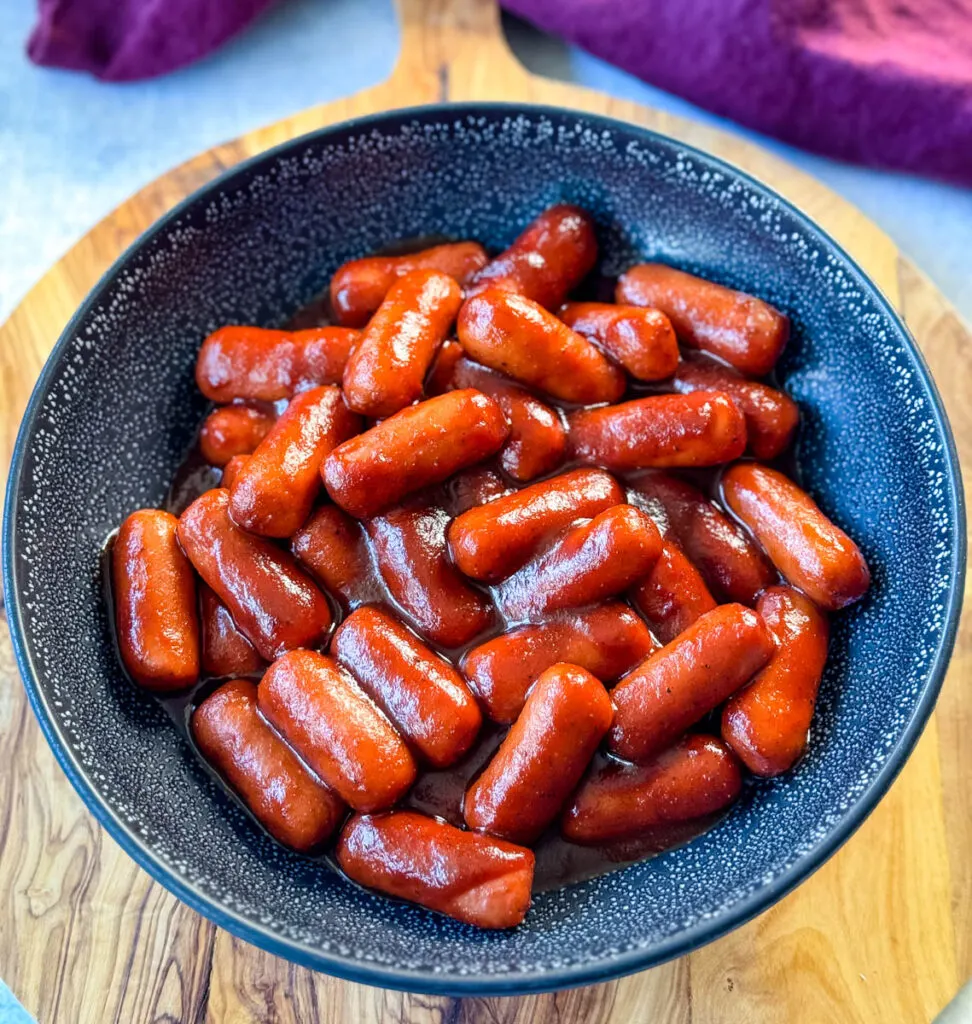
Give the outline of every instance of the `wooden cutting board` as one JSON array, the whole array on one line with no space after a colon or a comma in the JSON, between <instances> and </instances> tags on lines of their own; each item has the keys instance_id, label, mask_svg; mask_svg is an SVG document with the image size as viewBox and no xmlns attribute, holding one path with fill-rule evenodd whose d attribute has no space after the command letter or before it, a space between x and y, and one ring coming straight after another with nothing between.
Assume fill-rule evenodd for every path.
<instances>
[{"instance_id":1,"label":"wooden cutting board","mask_svg":"<svg viewBox=\"0 0 972 1024\"><path fill-rule=\"evenodd\" d=\"M686 958L620 981L551 995L480 1000L405 995L338 981L289 964L231 937L181 904L132 862L93 820L57 766L26 703L5 626L0 626L0 823L0 975L39 1022L312 1022L581 1022L585 1024L822 1021L928 1022L972 972L972 609L968 608L936 714L892 791L849 843L798 890L748 925ZM648 126L721 156L761 179L801 207L850 251L904 315L929 362L948 409L967 476L972 459L972 334L932 285L864 215L816 181L753 145L710 128L587 90L530 75L514 60L502 36L494 0L397 0L402 29L402 55L389 81L344 100L311 109L215 148L174 169L127 201L79 242L31 291L0 332L0 464L6 472L18 423L42 364L64 325L99 276L129 243L176 202L238 160L320 126L384 109L447 100L501 100L544 103L596 112Z\"/></svg>"}]
</instances>

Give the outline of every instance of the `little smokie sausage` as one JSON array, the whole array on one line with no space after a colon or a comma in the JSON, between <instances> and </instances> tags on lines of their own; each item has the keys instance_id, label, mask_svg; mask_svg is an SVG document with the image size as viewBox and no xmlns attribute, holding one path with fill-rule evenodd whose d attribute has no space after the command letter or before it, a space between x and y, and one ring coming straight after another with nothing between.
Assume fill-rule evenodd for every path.
<instances>
[{"instance_id":1,"label":"little smokie sausage","mask_svg":"<svg viewBox=\"0 0 972 1024\"><path fill-rule=\"evenodd\" d=\"M509 494L512 490L503 478L495 470L485 466L478 466L466 470L454 476L448 483L449 499L448 505L452 515L457 516L468 510Z\"/></svg>"},{"instance_id":2,"label":"little smokie sausage","mask_svg":"<svg viewBox=\"0 0 972 1024\"><path fill-rule=\"evenodd\" d=\"M237 628L228 609L207 584L200 583L199 592L202 662L203 673L209 677L250 675L261 671L266 665L251 643Z\"/></svg>"},{"instance_id":3,"label":"little smokie sausage","mask_svg":"<svg viewBox=\"0 0 972 1024\"><path fill-rule=\"evenodd\" d=\"M343 374L343 388L349 408L371 418L385 418L409 405L422 394L424 380L437 351L452 326L462 300L460 288L452 277L434 270L415 270L400 278L391 288L362 334L349 358Z\"/></svg>"},{"instance_id":4,"label":"little smokie sausage","mask_svg":"<svg viewBox=\"0 0 972 1024\"><path fill-rule=\"evenodd\" d=\"M806 596L788 587L779 586L768 589L759 600L757 610L777 642L776 653L749 685L731 698L723 710L722 733L724 739L753 773L765 777L781 774L793 766L805 750L821 678L826 663L829 629L826 618Z\"/></svg>"},{"instance_id":5,"label":"little smokie sausage","mask_svg":"<svg viewBox=\"0 0 972 1024\"><path fill-rule=\"evenodd\" d=\"M221 487L230 490L242 469L248 460L249 455L236 455L231 458L223 468L220 484Z\"/></svg>"},{"instance_id":6,"label":"little smokie sausage","mask_svg":"<svg viewBox=\"0 0 972 1024\"><path fill-rule=\"evenodd\" d=\"M752 610L736 603L720 606L702 616L672 642L648 657L619 683L610 693L617 711L609 739L609 749L620 757L634 761L645 761L670 744L705 714L720 704L745 683L769 660L774 650L773 639L760 617Z\"/></svg>"},{"instance_id":7,"label":"little smokie sausage","mask_svg":"<svg viewBox=\"0 0 972 1024\"><path fill-rule=\"evenodd\" d=\"M711 352L746 374L763 377L773 368L788 338L789 323L786 317L762 300L661 264L649 263L633 267L619 277L616 292L616 302L656 308L669 317L681 342L686 346Z\"/></svg>"},{"instance_id":8,"label":"little smokie sausage","mask_svg":"<svg viewBox=\"0 0 972 1024\"><path fill-rule=\"evenodd\" d=\"M418 752L422 759L434 767L443 768L455 762L467 751L478 734L482 720L479 708L458 672L451 665L428 648L409 630L391 615L372 605L355 610L339 627L331 642L331 654L351 672L362 687L385 712L401 734Z\"/></svg>"},{"instance_id":9,"label":"little smokie sausage","mask_svg":"<svg viewBox=\"0 0 972 1024\"><path fill-rule=\"evenodd\" d=\"M229 514L229 492L220 488L203 493L180 517L178 529L179 541L196 570L228 608L237 626L266 660L271 661L283 652L300 647L313 647L323 640L331 624L331 613L326 599L309 577L298 568L292 556L268 540L246 532L235 524Z\"/></svg>"},{"instance_id":10,"label":"little smokie sausage","mask_svg":"<svg viewBox=\"0 0 972 1024\"><path fill-rule=\"evenodd\" d=\"M346 408L340 388L329 386L308 390L294 397L274 426L238 473L231 489L230 511L234 520L248 531L265 536L284 538L292 536L306 520L321 486L321 466L325 457L339 444L356 433L360 426L359 418Z\"/></svg>"},{"instance_id":11,"label":"little smokie sausage","mask_svg":"<svg viewBox=\"0 0 972 1024\"><path fill-rule=\"evenodd\" d=\"M200 644L195 581L192 568L177 540L178 521L170 513L147 509L134 512L124 521L112 545L111 556L116 638L123 663L136 684L162 692L182 689L196 683L200 666Z\"/></svg>"},{"instance_id":12,"label":"little smokie sausage","mask_svg":"<svg viewBox=\"0 0 972 1024\"><path fill-rule=\"evenodd\" d=\"M678 545L671 538L664 538L660 556L648 576L632 588L629 594L632 604L644 618L662 644L667 644L692 624L702 615L716 607L716 603L697 568L692 564Z\"/></svg>"},{"instance_id":13,"label":"little smokie sausage","mask_svg":"<svg viewBox=\"0 0 972 1024\"><path fill-rule=\"evenodd\" d=\"M276 661L263 676L258 687L259 711L311 768L332 789L357 811L373 811L387 808L399 800L415 781L416 767L413 758L391 723L359 686L332 658L308 650L292 651Z\"/></svg>"},{"instance_id":14,"label":"little smokie sausage","mask_svg":"<svg viewBox=\"0 0 972 1024\"><path fill-rule=\"evenodd\" d=\"M858 601L870 586L870 571L858 547L845 533L825 516L808 494L778 471L753 463L743 463L729 468L722 478L722 493L727 506L751 531L782 575L824 609L834 611Z\"/></svg>"},{"instance_id":15,"label":"little smokie sausage","mask_svg":"<svg viewBox=\"0 0 972 1024\"><path fill-rule=\"evenodd\" d=\"M292 397L297 392L309 387L340 383L351 350L358 337L358 332L341 327L320 327L291 332L253 327L227 326L209 335L201 347L196 366L196 380L201 392L212 401L226 403L239 399L271 402Z\"/></svg>"},{"instance_id":16,"label":"little smokie sausage","mask_svg":"<svg viewBox=\"0 0 972 1024\"><path fill-rule=\"evenodd\" d=\"M489 258L482 246L475 242L461 242L440 245L413 253L397 256L372 256L348 262L338 268L331 280L329 292L332 311L340 324L346 327L358 328L366 325L397 280L415 270L434 270L450 276L461 286L466 284L474 274L487 264Z\"/></svg>"},{"instance_id":17,"label":"little smokie sausage","mask_svg":"<svg viewBox=\"0 0 972 1024\"><path fill-rule=\"evenodd\" d=\"M200 452L204 460L211 465L223 467L235 456L248 455L253 452L274 425L276 418L272 413L246 405L238 404L218 408L208 415L201 428L199 442Z\"/></svg>"},{"instance_id":18,"label":"little smokie sausage","mask_svg":"<svg viewBox=\"0 0 972 1024\"><path fill-rule=\"evenodd\" d=\"M561 400L581 404L614 402L624 393L626 383L623 371L607 359L591 341L572 330L540 304L516 293L492 289L468 299L461 308L457 325L458 341L474 360Z\"/></svg>"},{"instance_id":19,"label":"little smokie sausage","mask_svg":"<svg viewBox=\"0 0 972 1024\"><path fill-rule=\"evenodd\" d=\"M367 525L379 570L393 598L414 621L419 633L429 641L446 648L461 647L493 622L492 606L484 594L470 586L449 559L446 538L449 516L445 508L433 501L418 497L373 519Z\"/></svg>"},{"instance_id":20,"label":"little smokie sausage","mask_svg":"<svg viewBox=\"0 0 972 1024\"><path fill-rule=\"evenodd\" d=\"M494 400L471 388L439 396L402 410L365 432L338 446L325 460L322 470L325 485L333 500L348 512L360 518L369 518L399 501L405 495L446 479L458 470L483 460L498 450L506 439L509 428L501 409Z\"/></svg>"},{"instance_id":21,"label":"little smokie sausage","mask_svg":"<svg viewBox=\"0 0 972 1024\"><path fill-rule=\"evenodd\" d=\"M464 351L461 345L453 340L446 340L439 349L425 382L425 397L433 397L444 393L457 387L453 380L453 376L456 364L464 355Z\"/></svg>"},{"instance_id":22,"label":"little smokie sausage","mask_svg":"<svg viewBox=\"0 0 972 1024\"><path fill-rule=\"evenodd\" d=\"M224 684L206 698L194 712L191 721L192 735L203 756L240 796L261 824L280 842L300 852L307 852L321 845L335 830L345 815L346 807L339 797L314 779L294 753L260 716L257 709L257 688L252 682L238 679Z\"/></svg>"},{"instance_id":23,"label":"little smokie sausage","mask_svg":"<svg viewBox=\"0 0 972 1024\"><path fill-rule=\"evenodd\" d=\"M510 247L493 260L475 276L468 290L473 295L491 287L517 292L551 310L558 308L572 289L593 269L597 256L597 244L592 220L587 213L573 206L561 204L550 208L539 216L521 233Z\"/></svg>"},{"instance_id":24,"label":"little smokie sausage","mask_svg":"<svg viewBox=\"0 0 972 1024\"><path fill-rule=\"evenodd\" d=\"M733 523L697 489L683 480L664 473L650 473L629 484L633 501L663 523L663 529L671 533L688 558L699 570L709 588L717 598L752 605L763 590L777 581L773 568L759 549L739 526Z\"/></svg>"},{"instance_id":25,"label":"little smokie sausage","mask_svg":"<svg viewBox=\"0 0 972 1024\"><path fill-rule=\"evenodd\" d=\"M291 551L323 586L327 592L340 599L346 607L355 603L375 590L376 578L361 524L335 505L324 505L314 511L301 529L294 534L291 544Z\"/></svg>"},{"instance_id":26,"label":"little smokie sausage","mask_svg":"<svg viewBox=\"0 0 972 1024\"><path fill-rule=\"evenodd\" d=\"M679 364L679 350L674 330L668 318L656 309L591 302L566 303L559 311L559 318L575 331L594 341L639 381L656 381L671 377Z\"/></svg>"},{"instance_id":27,"label":"little smokie sausage","mask_svg":"<svg viewBox=\"0 0 972 1024\"><path fill-rule=\"evenodd\" d=\"M744 415L728 395L716 391L689 395L655 395L601 408L579 410L568 415L568 456L585 464L599 465L616 473L652 467L698 467L715 465L738 458L745 449L747 436Z\"/></svg>"},{"instance_id":28,"label":"little smokie sausage","mask_svg":"<svg viewBox=\"0 0 972 1024\"><path fill-rule=\"evenodd\" d=\"M466 575L479 580L494 582L508 577L537 553L546 541L578 519L591 518L606 509L624 502L624 492L612 476L600 470L582 469L569 472L522 489L464 513L451 523L448 534L451 552L456 565Z\"/></svg>"},{"instance_id":29,"label":"little smokie sausage","mask_svg":"<svg viewBox=\"0 0 972 1024\"><path fill-rule=\"evenodd\" d=\"M790 446L799 421L799 411L795 402L785 393L760 382L748 380L736 371L703 354L687 353L674 375L672 386L675 391L684 394L700 391L718 391L728 394L740 408L745 418L747 431L748 451L760 460L772 460Z\"/></svg>"},{"instance_id":30,"label":"little smokie sausage","mask_svg":"<svg viewBox=\"0 0 972 1024\"><path fill-rule=\"evenodd\" d=\"M457 389L474 388L494 398L500 406L510 424L509 438L499 454L500 465L515 481L527 481L551 472L563 461L566 444L566 431L556 411L510 380L466 358L461 358L455 365L452 376L452 386Z\"/></svg>"},{"instance_id":31,"label":"little smokie sausage","mask_svg":"<svg viewBox=\"0 0 972 1024\"><path fill-rule=\"evenodd\" d=\"M619 602L611 602L586 609L561 613L542 623L524 626L489 640L469 651L462 662L463 673L491 719L501 723L512 723L522 710L530 686L547 669L559 662L567 662L585 669L601 680L610 682L627 672L655 649L656 645L645 623L627 606Z\"/></svg>"},{"instance_id":32,"label":"little smokie sausage","mask_svg":"<svg viewBox=\"0 0 972 1024\"><path fill-rule=\"evenodd\" d=\"M579 781L612 720L614 710L603 684L586 670L562 662L546 670L535 683L520 714L491 761L464 796L464 818L469 827L523 844L533 843L556 816Z\"/></svg>"},{"instance_id":33,"label":"little smokie sausage","mask_svg":"<svg viewBox=\"0 0 972 1024\"><path fill-rule=\"evenodd\" d=\"M587 845L602 845L637 837L653 829L705 818L734 803L742 790L742 775L738 763L730 750L716 738L702 735L689 735L642 765L636 766L605 760L584 780L562 818L562 834L570 842Z\"/></svg>"},{"instance_id":34,"label":"little smokie sausage","mask_svg":"<svg viewBox=\"0 0 972 1024\"><path fill-rule=\"evenodd\" d=\"M595 603L618 594L650 571L661 551L661 537L653 521L644 513L630 505L617 505L597 515L591 520L568 529L563 536L535 560L525 565L500 585L496 596L507 617L516 620L537 620L554 611Z\"/></svg>"},{"instance_id":35,"label":"little smokie sausage","mask_svg":"<svg viewBox=\"0 0 972 1024\"><path fill-rule=\"evenodd\" d=\"M378 815L355 815L343 829L335 851L338 864L348 877L359 884L431 909L473 926L494 929L511 928L521 923L530 904L535 857L531 850L497 839L471 832L415 812L402 810Z\"/></svg>"}]
</instances>

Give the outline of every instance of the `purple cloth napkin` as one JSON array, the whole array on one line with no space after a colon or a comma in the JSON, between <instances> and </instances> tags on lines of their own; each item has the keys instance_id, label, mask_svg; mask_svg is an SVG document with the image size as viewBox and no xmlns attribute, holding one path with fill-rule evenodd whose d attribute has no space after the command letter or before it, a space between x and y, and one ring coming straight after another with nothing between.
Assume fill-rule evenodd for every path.
<instances>
[{"instance_id":1,"label":"purple cloth napkin","mask_svg":"<svg viewBox=\"0 0 972 1024\"><path fill-rule=\"evenodd\" d=\"M502 0L510 10L651 83L741 123L804 148L848 160L918 172L972 185L972 0L560 0ZM40 18L29 44L29 55L37 63L84 70L106 80L121 81L162 74L200 58L243 27L273 0L39 0Z\"/></svg>"}]
</instances>

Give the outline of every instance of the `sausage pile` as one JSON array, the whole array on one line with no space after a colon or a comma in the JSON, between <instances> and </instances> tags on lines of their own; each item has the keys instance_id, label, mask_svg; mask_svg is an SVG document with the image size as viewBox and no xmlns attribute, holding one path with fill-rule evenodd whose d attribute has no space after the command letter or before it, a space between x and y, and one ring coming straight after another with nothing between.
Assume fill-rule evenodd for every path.
<instances>
[{"instance_id":1,"label":"sausage pile","mask_svg":"<svg viewBox=\"0 0 972 1024\"><path fill-rule=\"evenodd\" d=\"M340 869L360 884L488 929L516 926L529 908L537 840L554 830L570 843L593 847L638 841L658 830L712 819L739 796L743 767L760 777L785 773L802 755L827 654L828 614L863 597L869 572L857 547L774 462L789 448L799 420L795 402L765 381L787 340L788 320L765 302L657 263L631 267L617 282L615 303L569 300L596 264L597 248L591 219L576 207L547 210L494 260L474 241L443 245L410 255L358 259L337 270L329 289L334 325L291 331L227 325L204 340L195 372L199 387L217 406L202 426L199 451L224 475L181 514L142 509L127 517L112 545L115 630L124 666L135 683L162 695L193 688L191 733L195 746L271 835L296 851L317 854L332 844ZM402 805L422 773L452 767L474 752L486 718L509 730L464 794L459 824Z\"/></svg>"}]
</instances>

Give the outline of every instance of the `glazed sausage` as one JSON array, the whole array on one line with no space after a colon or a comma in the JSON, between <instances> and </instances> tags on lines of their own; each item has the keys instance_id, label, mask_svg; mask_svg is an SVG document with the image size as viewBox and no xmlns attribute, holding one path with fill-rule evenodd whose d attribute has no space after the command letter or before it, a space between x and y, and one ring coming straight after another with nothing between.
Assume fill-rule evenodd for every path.
<instances>
[{"instance_id":1,"label":"glazed sausage","mask_svg":"<svg viewBox=\"0 0 972 1024\"><path fill-rule=\"evenodd\" d=\"M228 609L207 584L199 583L199 598L201 633L202 668L205 675L210 677L229 676L246 676L262 671L266 664L249 641L237 628Z\"/></svg>"},{"instance_id":2,"label":"glazed sausage","mask_svg":"<svg viewBox=\"0 0 972 1024\"><path fill-rule=\"evenodd\" d=\"M645 761L669 745L693 724L746 683L770 658L774 650L773 638L758 615L750 609L738 604L726 604L718 607L702 616L672 642L648 657L616 686L611 693L616 709L615 720L609 738L609 749L620 757L637 762Z\"/></svg>"},{"instance_id":3,"label":"glazed sausage","mask_svg":"<svg viewBox=\"0 0 972 1024\"><path fill-rule=\"evenodd\" d=\"M523 844L533 843L557 815L579 781L603 736L612 725L613 707L603 684L586 670L561 662L544 671L531 689L524 708L489 764L465 795L464 816L468 827Z\"/></svg>"},{"instance_id":4,"label":"glazed sausage","mask_svg":"<svg viewBox=\"0 0 972 1024\"><path fill-rule=\"evenodd\" d=\"M768 589L759 600L757 610L776 641L776 651L769 662L747 687L732 697L722 712L722 736L753 773L767 778L788 771L804 752L827 654L829 630L826 618L806 596L788 587L780 586Z\"/></svg>"},{"instance_id":5,"label":"glazed sausage","mask_svg":"<svg viewBox=\"0 0 972 1024\"><path fill-rule=\"evenodd\" d=\"M616 401L624 392L626 385L624 373L583 336L573 331L541 305L517 293L492 289L468 299L460 310L457 326L458 339L468 355L478 362L559 399L578 404L589 404Z\"/></svg>"},{"instance_id":6,"label":"glazed sausage","mask_svg":"<svg viewBox=\"0 0 972 1024\"><path fill-rule=\"evenodd\" d=\"M661 538L653 521L645 514L631 505L617 505L598 514L591 520L568 529L562 537L533 562L529 562L500 585L497 596L508 619L534 621L554 611L594 603L616 595L649 572L660 554Z\"/></svg>"},{"instance_id":7,"label":"glazed sausage","mask_svg":"<svg viewBox=\"0 0 972 1024\"><path fill-rule=\"evenodd\" d=\"M294 534L290 550L323 586L327 592L339 598L345 606L352 605L375 593L377 582L361 524L334 505L324 505L314 511L301 529Z\"/></svg>"},{"instance_id":8,"label":"glazed sausage","mask_svg":"<svg viewBox=\"0 0 972 1024\"><path fill-rule=\"evenodd\" d=\"M371 520L367 525L379 570L392 596L414 623L420 634L430 642L446 648L461 647L493 622L492 606L484 595L469 585L449 560L446 539L449 515L441 505L424 499L415 499Z\"/></svg>"},{"instance_id":9,"label":"glazed sausage","mask_svg":"<svg viewBox=\"0 0 972 1024\"><path fill-rule=\"evenodd\" d=\"M450 276L461 286L488 263L488 257L482 246L474 242L460 242L440 245L413 253L397 256L373 256L348 262L338 268L330 282L330 304L337 322L346 327L358 328L366 325L397 280L415 270L434 270Z\"/></svg>"},{"instance_id":10,"label":"glazed sausage","mask_svg":"<svg viewBox=\"0 0 972 1024\"><path fill-rule=\"evenodd\" d=\"M765 376L773 368L788 338L789 323L786 317L762 300L661 264L651 263L633 267L619 277L616 293L616 302L656 308L669 317L681 342L685 345L717 355L744 373L755 376Z\"/></svg>"},{"instance_id":11,"label":"glazed sausage","mask_svg":"<svg viewBox=\"0 0 972 1024\"><path fill-rule=\"evenodd\" d=\"M753 605L760 593L777 579L771 566L759 549L738 526L733 523L697 489L684 481L664 473L651 473L640 477L630 484L631 500L663 524L662 529L670 533L702 575L707 585L717 599Z\"/></svg>"},{"instance_id":12,"label":"glazed sausage","mask_svg":"<svg viewBox=\"0 0 972 1024\"><path fill-rule=\"evenodd\" d=\"M271 402L291 397L300 390L326 384L339 384L352 348L359 333L342 327L320 327L290 332L253 327L229 326L220 329L208 336L201 347L196 366L196 380L200 390L210 400L223 404L239 399Z\"/></svg>"},{"instance_id":13,"label":"glazed sausage","mask_svg":"<svg viewBox=\"0 0 972 1024\"><path fill-rule=\"evenodd\" d=\"M483 460L497 451L506 439L509 428L501 409L494 400L474 390L468 389L447 393L402 410L369 430L338 446L325 460L322 471L325 484L333 500L351 514L361 518L368 518L396 503L407 494L443 480L462 468Z\"/></svg>"},{"instance_id":14,"label":"glazed sausage","mask_svg":"<svg viewBox=\"0 0 972 1024\"><path fill-rule=\"evenodd\" d=\"M492 929L511 928L521 923L530 904L535 857L529 850L504 841L468 831L412 811L401 810L379 815L355 815L343 829L336 850L338 864L348 877L359 884L431 909L473 926Z\"/></svg>"},{"instance_id":15,"label":"glazed sausage","mask_svg":"<svg viewBox=\"0 0 972 1024\"><path fill-rule=\"evenodd\" d=\"M604 682L613 681L631 669L655 649L656 645L647 627L629 607L619 602L610 602L587 609L561 613L542 623L524 626L489 640L469 651L462 662L463 673L491 720L502 723L512 723L522 710L530 685L547 669L559 662L568 662L585 669Z\"/></svg>"},{"instance_id":16,"label":"glazed sausage","mask_svg":"<svg viewBox=\"0 0 972 1024\"><path fill-rule=\"evenodd\" d=\"M527 563L541 548L544 543L576 520L588 518L625 501L623 490L610 475L599 470L579 469L530 486L465 512L453 521L448 532L450 548L455 564L465 575L475 579L493 582L504 579Z\"/></svg>"},{"instance_id":17,"label":"glazed sausage","mask_svg":"<svg viewBox=\"0 0 972 1024\"><path fill-rule=\"evenodd\" d=\"M225 489L230 490L238 477L242 469L248 460L249 455L236 455L231 458L223 468L220 482L220 486Z\"/></svg>"},{"instance_id":18,"label":"glazed sausage","mask_svg":"<svg viewBox=\"0 0 972 1024\"><path fill-rule=\"evenodd\" d=\"M441 769L457 761L471 746L483 722L479 708L459 674L450 664L427 648L414 634L393 617L379 608L366 606L355 610L340 626L332 639L331 652L385 712L403 737L414 747L425 762Z\"/></svg>"},{"instance_id":19,"label":"glazed sausage","mask_svg":"<svg viewBox=\"0 0 972 1024\"><path fill-rule=\"evenodd\" d=\"M603 408L579 410L568 415L568 456L582 463L599 465L616 473L652 467L702 467L730 461L742 455L746 445L746 427L742 412L729 396L718 392L706 392L689 395L655 395Z\"/></svg>"},{"instance_id":20,"label":"glazed sausage","mask_svg":"<svg viewBox=\"0 0 972 1024\"><path fill-rule=\"evenodd\" d=\"M134 512L124 521L114 541L111 552L112 580L115 608L115 629L120 655L127 671L136 683L150 689L164 692L182 689L197 682L200 664L200 644L195 579L190 565L177 540L178 521L168 512L146 509Z\"/></svg>"},{"instance_id":21,"label":"glazed sausage","mask_svg":"<svg viewBox=\"0 0 972 1024\"><path fill-rule=\"evenodd\" d=\"M705 818L729 806L738 798L742 787L742 775L737 761L730 750L714 737L690 734L639 767L606 760L584 780L562 818L561 832L569 842L587 845L599 845L635 838L653 829Z\"/></svg>"},{"instance_id":22,"label":"glazed sausage","mask_svg":"<svg viewBox=\"0 0 972 1024\"><path fill-rule=\"evenodd\" d=\"M257 710L257 686L246 680L236 679L225 683L204 700L193 713L191 721L192 735L203 756L239 795L257 819L275 839L300 852L307 852L323 844L343 819L346 809L339 797L314 779L293 752L262 719Z\"/></svg>"},{"instance_id":23,"label":"glazed sausage","mask_svg":"<svg viewBox=\"0 0 972 1024\"><path fill-rule=\"evenodd\" d=\"M425 382L425 396L430 397L440 395L454 388L453 375L456 364L464 355L464 351L461 345L453 340L446 340L439 349Z\"/></svg>"},{"instance_id":24,"label":"glazed sausage","mask_svg":"<svg viewBox=\"0 0 972 1024\"><path fill-rule=\"evenodd\" d=\"M253 452L274 425L276 417L271 413L246 405L237 404L217 408L208 415L201 428L199 442L200 452L204 460L211 465L223 467L235 456L248 455Z\"/></svg>"},{"instance_id":25,"label":"glazed sausage","mask_svg":"<svg viewBox=\"0 0 972 1024\"><path fill-rule=\"evenodd\" d=\"M597 256L597 244L592 221L588 214L576 207L562 204L550 208L539 216L521 233L510 247L493 260L475 276L467 293L474 295L491 287L517 292L551 310L558 308L572 289L593 269Z\"/></svg>"},{"instance_id":26,"label":"glazed sausage","mask_svg":"<svg viewBox=\"0 0 972 1024\"><path fill-rule=\"evenodd\" d=\"M692 564L678 545L671 538L664 538L660 556L648 576L631 589L630 598L633 605L644 618L662 644L667 644L691 625L702 615L716 607L716 603L697 568Z\"/></svg>"},{"instance_id":27,"label":"glazed sausage","mask_svg":"<svg viewBox=\"0 0 972 1024\"><path fill-rule=\"evenodd\" d=\"M672 376L679 364L679 350L675 333L669 318L656 309L592 302L566 303L559 311L559 318L572 329L594 341L635 378L644 381L658 381ZM707 390L722 390L714 387Z\"/></svg>"},{"instance_id":28,"label":"glazed sausage","mask_svg":"<svg viewBox=\"0 0 972 1024\"><path fill-rule=\"evenodd\" d=\"M293 558L270 541L246 532L235 524L229 514L229 492L219 487L204 493L181 516L178 527L179 541L196 570L228 608L236 624L264 659L271 661L283 652L300 647L313 647L323 640L331 624L331 613L324 595L297 566Z\"/></svg>"},{"instance_id":29,"label":"glazed sausage","mask_svg":"<svg viewBox=\"0 0 972 1024\"><path fill-rule=\"evenodd\" d=\"M858 547L845 533L824 515L808 494L778 471L753 463L742 463L729 469L722 478L722 493L727 506L751 531L782 575L824 609L834 611L858 601L870 586L870 571Z\"/></svg>"},{"instance_id":30,"label":"glazed sausage","mask_svg":"<svg viewBox=\"0 0 972 1024\"><path fill-rule=\"evenodd\" d=\"M457 516L468 510L512 493L512 490L496 471L486 466L476 466L455 475L448 483L449 497L449 508L453 516Z\"/></svg>"},{"instance_id":31,"label":"glazed sausage","mask_svg":"<svg viewBox=\"0 0 972 1024\"><path fill-rule=\"evenodd\" d=\"M745 417L749 452L758 459L769 460L775 458L790 446L799 422L799 411L795 402L786 394L763 383L746 379L736 371L701 353L687 353L674 375L672 386L675 391L684 394L700 391L718 391L729 395L737 404Z\"/></svg>"},{"instance_id":32,"label":"glazed sausage","mask_svg":"<svg viewBox=\"0 0 972 1024\"><path fill-rule=\"evenodd\" d=\"M309 650L291 651L272 664L259 683L258 700L260 712L320 778L356 811L373 811L390 807L411 787L417 773L414 760L394 727L352 678L331 658Z\"/></svg>"},{"instance_id":33,"label":"glazed sausage","mask_svg":"<svg viewBox=\"0 0 972 1024\"><path fill-rule=\"evenodd\" d=\"M510 425L509 438L499 454L500 465L515 480L523 482L551 472L563 461L566 444L566 431L556 411L508 379L466 358L461 358L455 365L452 377L452 386L457 389L474 388L495 399L503 411Z\"/></svg>"},{"instance_id":34,"label":"glazed sausage","mask_svg":"<svg viewBox=\"0 0 972 1024\"><path fill-rule=\"evenodd\" d=\"M460 287L452 277L434 270L414 270L399 279L390 289L352 351L343 374L343 388L349 408L371 418L385 418L409 405L421 396L426 375L438 349L452 326L462 300Z\"/></svg>"},{"instance_id":35,"label":"glazed sausage","mask_svg":"<svg viewBox=\"0 0 972 1024\"><path fill-rule=\"evenodd\" d=\"M283 538L292 536L306 520L321 486L321 467L324 459L338 444L357 433L361 421L345 407L340 388L329 386L305 391L294 397L274 426L237 474L230 492L230 511L234 521L247 530L265 536Z\"/></svg>"}]
</instances>

